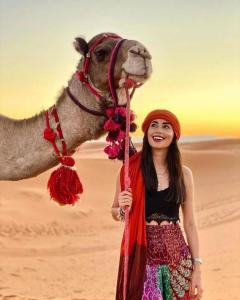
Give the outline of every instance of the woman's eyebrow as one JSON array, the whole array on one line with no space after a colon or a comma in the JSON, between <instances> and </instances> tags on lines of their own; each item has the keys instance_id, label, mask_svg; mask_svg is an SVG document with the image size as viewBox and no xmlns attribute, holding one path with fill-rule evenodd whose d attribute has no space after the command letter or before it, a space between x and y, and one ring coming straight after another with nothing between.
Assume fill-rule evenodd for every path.
<instances>
[{"instance_id":1,"label":"woman's eyebrow","mask_svg":"<svg viewBox=\"0 0 240 300\"><path fill-rule=\"evenodd\" d=\"M170 123L168 122L164 122L161 124L169 124L170 126ZM152 121L152 123L157 123L158 125L158 121Z\"/></svg>"}]
</instances>

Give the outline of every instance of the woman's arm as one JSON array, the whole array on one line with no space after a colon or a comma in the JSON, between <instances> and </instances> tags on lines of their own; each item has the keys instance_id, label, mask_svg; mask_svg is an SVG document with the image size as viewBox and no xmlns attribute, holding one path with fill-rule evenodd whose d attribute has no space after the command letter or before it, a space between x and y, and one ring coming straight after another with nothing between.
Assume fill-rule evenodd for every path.
<instances>
[{"instance_id":1,"label":"woman's arm","mask_svg":"<svg viewBox=\"0 0 240 300\"><path fill-rule=\"evenodd\" d=\"M194 182L192 172L188 167L184 166L183 167L184 182L186 187L186 197L185 202L182 206L183 218L183 222L184 230L186 234L188 244L190 248L191 254L193 258L199 257L199 241L195 215L194 189ZM191 298L195 298L200 299L203 293L203 289L201 279L201 264L198 262L194 262L193 266L193 270L191 278L190 290L190 294ZM197 293L195 292L197 288Z\"/></svg>"},{"instance_id":2,"label":"woman's arm","mask_svg":"<svg viewBox=\"0 0 240 300\"><path fill-rule=\"evenodd\" d=\"M186 188L186 198L184 204L180 207L182 207L183 217L183 224L184 230L186 234L187 241L191 251L192 257L199 257L199 240L197 227L195 215L194 189L194 184L193 175L191 169L185 166L183 166L183 170L184 180ZM200 263L196 262L194 264L194 269L197 268L201 269L200 268Z\"/></svg>"}]
</instances>

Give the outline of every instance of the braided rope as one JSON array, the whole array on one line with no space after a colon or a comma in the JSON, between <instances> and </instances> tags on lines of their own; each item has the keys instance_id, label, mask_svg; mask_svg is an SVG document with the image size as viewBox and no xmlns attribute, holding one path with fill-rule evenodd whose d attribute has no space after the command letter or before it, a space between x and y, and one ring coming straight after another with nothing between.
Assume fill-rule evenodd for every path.
<instances>
[{"instance_id":1,"label":"braided rope","mask_svg":"<svg viewBox=\"0 0 240 300\"><path fill-rule=\"evenodd\" d=\"M129 142L130 122L130 97L128 88L125 85L126 97L127 95L126 118L126 128L125 149L125 153L124 158L125 156L124 180L124 184L125 190L128 190L130 186L129 169ZM124 300L126 300L127 292L128 267L129 253L129 208L127 205L125 208L125 232L124 230L125 238L125 246L124 267L124 278L123 295Z\"/></svg>"}]
</instances>

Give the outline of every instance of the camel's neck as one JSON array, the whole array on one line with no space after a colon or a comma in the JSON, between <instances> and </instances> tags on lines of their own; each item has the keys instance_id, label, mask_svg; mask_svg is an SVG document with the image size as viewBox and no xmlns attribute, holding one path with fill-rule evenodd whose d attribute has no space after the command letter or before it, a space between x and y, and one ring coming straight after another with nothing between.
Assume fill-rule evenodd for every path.
<instances>
[{"instance_id":1,"label":"camel's neck","mask_svg":"<svg viewBox=\"0 0 240 300\"><path fill-rule=\"evenodd\" d=\"M44 110L41 113L28 119L18 120L11 119L0 115L0 135L1 139L0 148L0 163L1 167L0 174L0 179L5 180L18 180L35 176L52 167L58 164L58 159L56 156L51 143L43 138L43 132L46 127L45 116ZM63 134L69 151L88 140L97 139L104 134L102 127L105 117L95 116L81 109L74 103L70 99L64 90L56 103L56 106ZM99 103L91 93L73 76L69 83L69 87L72 93L84 106L97 111L103 111L104 103ZM55 122L51 119L50 125L54 126ZM57 146L61 149L59 141L57 141Z\"/></svg>"},{"instance_id":2,"label":"camel's neck","mask_svg":"<svg viewBox=\"0 0 240 300\"><path fill-rule=\"evenodd\" d=\"M71 150L87 140L97 139L104 134L103 127L103 123L106 117L96 116L82 109L73 102L68 95L64 89L62 94L56 104L56 106L60 121L63 133L68 149ZM86 107L92 109L96 111L103 112L105 103L99 101L80 83L78 79L74 76L69 83L69 88L71 92L78 100L82 104Z\"/></svg>"}]
</instances>

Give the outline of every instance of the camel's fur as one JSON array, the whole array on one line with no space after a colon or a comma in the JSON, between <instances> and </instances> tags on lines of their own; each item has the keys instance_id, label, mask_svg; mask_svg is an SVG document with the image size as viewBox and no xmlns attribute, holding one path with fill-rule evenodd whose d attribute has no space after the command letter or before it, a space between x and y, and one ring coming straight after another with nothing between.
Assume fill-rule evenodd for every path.
<instances>
[{"instance_id":1,"label":"camel's fur","mask_svg":"<svg viewBox=\"0 0 240 300\"><path fill-rule=\"evenodd\" d=\"M38 114L28 119L17 120L0 115L0 180L18 180L33 177L45 171L58 164L59 162L51 144L43 138L43 132L46 125L44 111L42 111ZM97 139L105 134L102 127L106 117L95 116L86 112L81 109L69 99L64 88L60 94L56 102L57 109L64 137L69 151L73 149L88 140ZM113 105L109 96L107 74L108 62L107 55L103 60L97 61L97 57L93 56L90 71L90 76L94 86L101 90L106 99L99 102L73 74L68 83L70 90L79 100L83 104L87 107L95 110L104 112L107 107ZM136 41L129 40L124 42L119 52L114 75L116 85L119 85L120 80L123 75L122 71L123 65L129 73L139 75L137 76L131 75L136 81L143 82L149 78L151 71L150 55L144 47ZM108 40L97 47L101 49L109 48L111 50L116 42L115 40ZM130 52L131 49L139 49L146 54L146 59L142 59L135 54ZM80 71L82 68L83 60L81 59L77 67ZM78 46L75 41L75 49L80 52ZM120 99L122 105L127 99ZM61 149L61 144L57 141L57 145ZM96 37L89 42L90 45ZM55 123L51 121L53 127Z\"/></svg>"}]
</instances>

